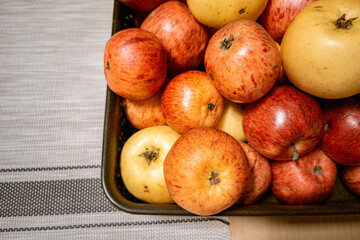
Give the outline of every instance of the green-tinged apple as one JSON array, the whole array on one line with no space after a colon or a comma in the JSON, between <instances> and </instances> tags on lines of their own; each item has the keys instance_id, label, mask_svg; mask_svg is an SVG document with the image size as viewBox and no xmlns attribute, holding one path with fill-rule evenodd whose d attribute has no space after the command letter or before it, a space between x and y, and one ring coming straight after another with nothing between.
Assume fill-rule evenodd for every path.
<instances>
[{"instance_id":1,"label":"green-tinged apple","mask_svg":"<svg viewBox=\"0 0 360 240\"><path fill-rule=\"evenodd\" d=\"M181 135L174 131L169 126L153 126L138 131L131 136L125 143L122 149L120 159L120 173L125 186L130 193L135 197L143 201L150 203L172 203L173 201L167 190L163 172L163 166L164 160L169 150L173 144Z\"/></svg>"},{"instance_id":2,"label":"green-tinged apple","mask_svg":"<svg viewBox=\"0 0 360 240\"><path fill-rule=\"evenodd\" d=\"M246 154L238 141L230 135L220 130L212 128L195 128L185 133L175 142L165 158L164 165L164 175L166 184L169 192L174 201L181 207L190 212L197 215L214 215L225 210L237 202L244 192L248 180L250 175L250 170Z\"/></svg>"}]
</instances>

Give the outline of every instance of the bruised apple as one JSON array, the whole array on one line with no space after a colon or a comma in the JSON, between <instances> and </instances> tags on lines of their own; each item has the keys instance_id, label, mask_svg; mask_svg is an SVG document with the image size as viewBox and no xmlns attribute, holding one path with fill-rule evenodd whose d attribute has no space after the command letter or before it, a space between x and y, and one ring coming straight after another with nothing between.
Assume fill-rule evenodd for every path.
<instances>
[{"instance_id":1,"label":"bruised apple","mask_svg":"<svg viewBox=\"0 0 360 240\"><path fill-rule=\"evenodd\" d=\"M254 150L251 146L244 142L238 141L243 148L247 156L249 164L250 170L250 176L244 193L237 203L246 205L253 204L263 196L269 188L271 183L272 177L272 172L271 167L269 161Z\"/></svg>"},{"instance_id":2,"label":"bruised apple","mask_svg":"<svg viewBox=\"0 0 360 240\"><path fill-rule=\"evenodd\" d=\"M173 144L180 136L180 135L167 126L153 126L140 130L131 136L125 143L122 149L120 157L120 169L121 177L127 190L135 197L143 201L150 203L172 203L173 201L167 190L163 172L163 166L164 160L169 150Z\"/></svg>"},{"instance_id":3,"label":"bruised apple","mask_svg":"<svg viewBox=\"0 0 360 240\"><path fill-rule=\"evenodd\" d=\"M134 127L138 129L142 129L148 127L162 125L166 125L163 115L161 107L161 98L163 90L161 89L149 98L142 100L136 100L124 99L124 108L127 118Z\"/></svg>"},{"instance_id":4,"label":"bruised apple","mask_svg":"<svg viewBox=\"0 0 360 240\"><path fill-rule=\"evenodd\" d=\"M243 149L238 141L230 135L220 130L212 128L195 128L182 135L173 145L167 155L164 162L164 175L166 184L169 192L174 201L181 207L190 212L199 215L214 215L230 207L243 195L250 173L247 157Z\"/></svg>"},{"instance_id":5,"label":"bruised apple","mask_svg":"<svg viewBox=\"0 0 360 240\"><path fill-rule=\"evenodd\" d=\"M167 52L168 58L168 67L167 71L168 75L173 76L189 70L197 68L203 61L205 50L210 37L210 33L208 29L197 21L192 15L185 4L177 1L167 1L162 4L152 11L142 23L141 28L155 34L162 42Z\"/></svg>"},{"instance_id":6,"label":"bruised apple","mask_svg":"<svg viewBox=\"0 0 360 240\"><path fill-rule=\"evenodd\" d=\"M223 98L213 85L211 80L205 72L196 70L192 70L180 74L174 77L166 86L161 99L161 105L166 124L181 134L195 127L214 127L217 123L223 111Z\"/></svg>"},{"instance_id":7,"label":"bruised apple","mask_svg":"<svg viewBox=\"0 0 360 240\"><path fill-rule=\"evenodd\" d=\"M337 164L331 159L319 148L315 148L312 152L300 158L296 161L271 161L272 173L273 178L271 188L272 192L282 203L289 204L303 204L318 203L327 199L330 195L334 187L337 174Z\"/></svg>"},{"instance_id":8,"label":"bruised apple","mask_svg":"<svg viewBox=\"0 0 360 240\"><path fill-rule=\"evenodd\" d=\"M251 20L239 20L228 24L216 32L211 38L205 53L204 62L206 71L213 80L214 85L223 96L232 101L242 103L248 103L256 101L265 95L275 84L280 74L281 66L280 50L276 43L260 24Z\"/></svg>"},{"instance_id":9,"label":"bruised apple","mask_svg":"<svg viewBox=\"0 0 360 240\"><path fill-rule=\"evenodd\" d=\"M249 144L258 152L265 157L274 160L284 161L285 160L295 160L308 153L316 147L323 135L324 130L323 128L324 124L322 111L318 102L311 96L290 85L280 85L275 87L263 98L253 103L248 104L245 109L243 123L243 128L245 136Z\"/></svg>"},{"instance_id":10,"label":"bruised apple","mask_svg":"<svg viewBox=\"0 0 360 240\"><path fill-rule=\"evenodd\" d=\"M224 101L224 107L223 112L218 122L215 127L217 129L224 131L228 133L238 140L241 141L246 141L245 136L243 132L242 121L243 121L244 107L242 104L236 103L229 100L225 98Z\"/></svg>"},{"instance_id":11,"label":"bruised apple","mask_svg":"<svg viewBox=\"0 0 360 240\"><path fill-rule=\"evenodd\" d=\"M107 83L110 89L119 96L133 100L139 100L149 98L159 90L163 85L165 81L167 73L167 58L165 49L162 43L154 34L144 30L136 28L128 28L120 31L113 35L108 41L105 47L104 60L104 70Z\"/></svg>"}]
</instances>

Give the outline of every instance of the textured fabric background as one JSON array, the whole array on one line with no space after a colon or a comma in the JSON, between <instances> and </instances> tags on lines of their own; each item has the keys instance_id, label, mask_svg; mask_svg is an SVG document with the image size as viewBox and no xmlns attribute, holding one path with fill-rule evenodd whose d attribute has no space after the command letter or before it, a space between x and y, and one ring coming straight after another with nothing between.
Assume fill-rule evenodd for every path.
<instances>
[{"instance_id":1,"label":"textured fabric background","mask_svg":"<svg viewBox=\"0 0 360 240\"><path fill-rule=\"evenodd\" d=\"M1 0L0 5L0 195L0 239L191 239L230 239L230 232L227 218L213 218L197 217L132 215L120 211L110 204L102 190L100 178L102 141L106 87L106 83L103 73L103 52L106 42L111 35L113 0L92 1L78 0L51 1L47 0Z\"/></svg>"}]
</instances>

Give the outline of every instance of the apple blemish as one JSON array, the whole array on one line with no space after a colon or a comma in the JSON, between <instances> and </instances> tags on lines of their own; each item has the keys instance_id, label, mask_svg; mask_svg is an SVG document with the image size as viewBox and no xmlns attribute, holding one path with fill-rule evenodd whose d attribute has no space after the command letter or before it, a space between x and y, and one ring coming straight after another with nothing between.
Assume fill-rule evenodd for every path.
<instances>
[{"instance_id":1,"label":"apple blemish","mask_svg":"<svg viewBox=\"0 0 360 240\"><path fill-rule=\"evenodd\" d=\"M220 183L220 179L216 177L220 176L219 175L218 173L212 171L211 173L211 177L209 179L211 185L214 185Z\"/></svg>"},{"instance_id":2,"label":"apple blemish","mask_svg":"<svg viewBox=\"0 0 360 240\"><path fill-rule=\"evenodd\" d=\"M146 162L148 166L149 166L151 162L155 162L158 159L159 155L159 150L161 149L153 147L152 147L151 151L149 148L144 149L147 150L139 155L141 157L145 157Z\"/></svg>"}]
</instances>

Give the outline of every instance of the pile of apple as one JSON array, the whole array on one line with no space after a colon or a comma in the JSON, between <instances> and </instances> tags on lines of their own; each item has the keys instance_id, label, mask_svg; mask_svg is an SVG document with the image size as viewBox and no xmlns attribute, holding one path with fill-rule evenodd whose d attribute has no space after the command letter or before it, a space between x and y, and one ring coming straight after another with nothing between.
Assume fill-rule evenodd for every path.
<instances>
[{"instance_id":1,"label":"pile of apple","mask_svg":"<svg viewBox=\"0 0 360 240\"><path fill-rule=\"evenodd\" d=\"M109 88L123 99L126 117L138 131L127 140L122 149L120 159L120 173L126 188L137 198L150 203L175 203L193 214L204 215L216 214L235 204L254 204L269 190L284 204L300 204L321 203L331 195L338 172L348 189L356 195L360 195L360 0L298 0L258 0L254 1L234 0L198 0L176 1L152 0L120 0L123 4L132 9L139 18L137 27L122 30L113 35L106 44L104 58L104 71Z\"/></svg>"}]
</instances>

